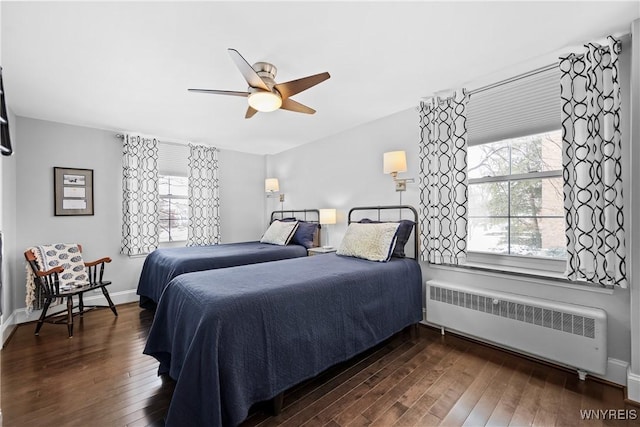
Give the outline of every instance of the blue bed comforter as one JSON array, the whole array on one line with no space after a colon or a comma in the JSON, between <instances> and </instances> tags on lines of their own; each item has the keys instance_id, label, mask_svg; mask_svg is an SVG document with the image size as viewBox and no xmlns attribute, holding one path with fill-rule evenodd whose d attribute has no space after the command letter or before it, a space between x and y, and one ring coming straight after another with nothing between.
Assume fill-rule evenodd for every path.
<instances>
[{"instance_id":1,"label":"blue bed comforter","mask_svg":"<svg viewBox=\"0 0 640 427\"><path fill-rule=\"evenodd\" d=\"M155 357L160 362L159 373L167 373L177 381L166 420L166 426L196 425L201 426L237 425L245 419L252 404L269 399L306 379L375 345L422 318L422 292L420 267L416 261L408 259L394 259L386 264L330 254L317 256L184 274L172 279L159 303L144 352Z\"/></svg>"},{"instance_id":2,"label":"blue bed comforter","mask_svg":"<svg viewBox=\"0 0 640 427\"><path fill-rule=\"evenodd\" d=\"M307 256L307 251L305 247L298 245L290 245L282 246L255 242L232 243L208 246L192 247L166 248L158 249L148 255L144 263L139 282L137 292L140 297L140 306L154 306L159 300L166 285L175 277L184 273L230 267ZM153 304L148 304L149 300Z\"/></svg>"}]
</instances>

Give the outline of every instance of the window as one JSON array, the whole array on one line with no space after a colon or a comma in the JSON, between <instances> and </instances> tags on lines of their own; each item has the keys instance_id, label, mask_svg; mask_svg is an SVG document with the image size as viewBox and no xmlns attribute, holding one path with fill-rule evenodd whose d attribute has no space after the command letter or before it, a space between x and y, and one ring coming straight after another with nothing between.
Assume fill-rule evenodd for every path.
<instances>
[{"instance_id":1,"label":"window","mask_svg":"<svg viewBox=\"0 0 640 427\"><path fill-rule=\"evenodd\" d=\"M188 236L187 226L188 224L188 178L183 176L159 175L159 193L160 197L159 214L159 238L160 242L165 242L186 241Z\"/></svg>"},{"instance_id":2,"label":"window","mask_svg":"<svg viewBox=\"0 0 640 427\"><path fill-rule=\"evenodd\" d=\"M561 260L566 258L566 245L564 228L561 131L542 133L472 146L468 148L469 208L468 251L482 253L546 258Z\"/></svg>"}]
</instances>

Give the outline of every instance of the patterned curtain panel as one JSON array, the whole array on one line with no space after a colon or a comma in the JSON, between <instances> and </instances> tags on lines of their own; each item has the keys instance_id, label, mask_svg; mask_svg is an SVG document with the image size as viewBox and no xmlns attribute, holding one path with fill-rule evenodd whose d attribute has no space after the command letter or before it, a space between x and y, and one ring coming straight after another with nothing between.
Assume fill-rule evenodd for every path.
<instances>
[{"instance_id":1,"label":"patterned curtain panel","mask_svg":"<svg viewBox=\"0 0 640 427\"><path fill-rule=\"evenodd\" d=\"M582 279L603 285L612 285L627 287L622 188L620 114L620 89L618 69L618 52L620 45L616 39L608 37L608 46L589 44L582 55L573 54L560 59L562 108L564 203L568 255L567 266L567 277L573 280Z\"/></svg>"},{"instance_id":2,"label":"patterned curtain panel","mask_svg":"<svg viewBox=\"0 0 640 427\"><path fill-rule=\"evenodd\" d=\"M158 186L158 139L131 134L127 134L124 138L123 147L123 216L121 253L129 255L136 255L148 253L156 249L159 243L158 222L159 217L158 212L159 197Z\"/></svg>"},{"instance_id":3,"label":"patterned curtain panel","mask_svg":"<svg viewBox=\"0 0 640 427\"><path fill-rule=\"evenodd\" d=\"M449 98L441 99L436 97L420 103L420 219L421 259L434 264L462 264L466 261L467 215L468 192L467 177L467 146L466 109L468 98L466 91L462 89Z\"/></svg>"},{"instance_id":4,"label":"patterned curtain panel","mask_svg":"<svg viewBox=\"0 0 640 427\"><path fill-rule=\"evenodd\" d=\"M197 246L217 244L220 242L220 224L219 211L220 207L218 169L217 148L209 146L189 144L190 152L188 163L188 200L189 208L188 239L187 246Z\"/></svg>"}]
</instances>

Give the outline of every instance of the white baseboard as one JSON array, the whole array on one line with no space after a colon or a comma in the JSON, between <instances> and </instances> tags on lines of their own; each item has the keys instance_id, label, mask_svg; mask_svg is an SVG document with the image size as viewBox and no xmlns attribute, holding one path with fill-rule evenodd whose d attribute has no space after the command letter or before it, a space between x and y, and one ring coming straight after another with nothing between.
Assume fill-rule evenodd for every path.
<instances>
[{"instance_id":1,"label":"white baseboard","mask_svg":"<svg viewBox=\"0 0 640 427\"><path fill-rule=\"evenodd\" d=\"M34 310L28 314L26 308L21 308L14 311L2 325L2 347L17 324L38 320L42 310ZM138 296L135 289L129 290L110 293L109 294L114 304L119 305L138 301ZM94 303L99 304L105 304L105 299L100 290L93 295L86 293L84 299L85 305L90 305ZM49 313L54 314L56 311L57 307L53 307ZM63 310L67 306L60 305L59 310Z\"/></svg>"},{"instance_id":2,"label":"white baseboard","mask_svg":"<svg viewBox=\"0 0 640 427\"><path fill-rule=\"evenodd\" d=\"M632 373L629 368L627 375L627 399L640 403L640 375Z\"/></svg>"},{"instance_id":3,"label":"white baseboard","mask_svg":"<svg viewBox=\"0 0 640 427\"><path fill-rule=\"evenodd\" d=\"M136 293L136 289L129 290L116 292L110 292L109 294L114 304L119 305L138 301L139 297ZM103 298L101 291L94 296L84 298L86 302L97 300L99 300Z\"/></svg>"},{"instance_id":4,"label":"white baseboard","mask_svg":"<svg viewBox=\"0 0 640 427\"><path fill-rule=\"evenodd\" d=\"M606 375L602 376L593 374L592 376L597 377L622 386L627 386L628 383L627 374L629 366L629 363L621 360L612 358L608 358L607 363L607 370Z\"/></svg>"},{"instance_id":5,"label":"white baseboard","mask_svg":"<svg viewBox=\"0 0 640 427\"><path fill-rule=\"evenodd\" d=\"M4 347L4 344L14 330L16 322L15 321L16 315L15 310L7 319L2 322L2 332L1 330L2 336L2 344L0 347Z\"/></svg>"}]
</instances>

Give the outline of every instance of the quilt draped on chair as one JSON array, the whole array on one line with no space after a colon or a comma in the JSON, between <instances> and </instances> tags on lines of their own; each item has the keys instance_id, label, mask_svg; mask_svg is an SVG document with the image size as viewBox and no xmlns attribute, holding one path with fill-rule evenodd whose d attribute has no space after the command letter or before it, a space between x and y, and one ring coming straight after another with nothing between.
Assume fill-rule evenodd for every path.
<instances>
[{"instance_id":1,"label":"quilt draped on chair","mask_svg":"<svg viewBox=\"0 0 640 427\"><path fill-rule=\"evenodd\" d=\"M625 239L623 211L620 116L621 98L618 68L618 57L619 41L609 36L607 46L591 43L585 46L584 54L572 54L560 59L561 80L563 152L563 185L567 246L567 277L572 280L583 279L597 284L627 287Z\"/></svg>"},{"instance_id":2,"label":"quilt draped on chair","mask_svg":"<svg viewBox=\"0 0 640 427\"><path fill-rule=\"evenodd\" d=\"M465 262L467 247L467 205L468 201L466 108L468 99L466 91L462 89L445 99L434 97L420 103L420 222L421 256L422 260L437 264L460 264Z\"/></svg>"},{"instance_id":3,"label":"quilt draped on chair","mask_svg":"<svg viewBox=\"0 0 640 427\"><path fill-rule=\"evenodd\" d=\"M158 174L158 140L155 138L132 134L128 134L124 136L123 149L123 175L122 238L121 253L128 255L136 255L148 253L156 249L159 242L159 235L158 230L159 216L158 212L159 196L158 187L159 183Z\"/></svg>"},{"instance_id":4,"label":"quilt draped on chair","mask_svg":"<svg viewBox=\"0 0 640 427\"><path fill-rule=\"evenodd\" d=\"M187 246L199 246L216 244L220 243L220 206L217 149L212 146L189 144L190 152L188 160L188 195L189 213Z\"/></svg>"},{"instance_id":5,"label":"quilt draped on chair","mask_svg":"<svg viewBox=\"0 0 640 427\"><path fill-rule=\"evenodd\" d=\"M35 276L29 264L26 264L26 286L25 305L27 314L30 314L34 309L39 310L43 308L44 302L44 297L40 288L36 286ZM42 269L44 262L40 256L39 251L38 252L34 246L27 249L34 254L37 264Z\"/></svg>"}]
</instances>

